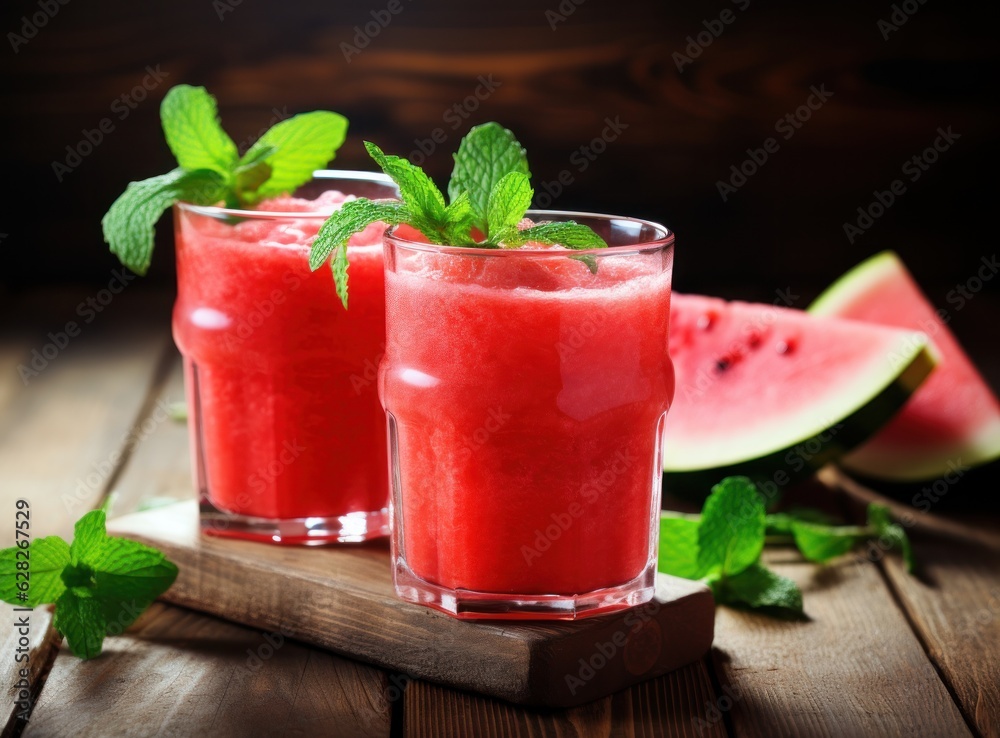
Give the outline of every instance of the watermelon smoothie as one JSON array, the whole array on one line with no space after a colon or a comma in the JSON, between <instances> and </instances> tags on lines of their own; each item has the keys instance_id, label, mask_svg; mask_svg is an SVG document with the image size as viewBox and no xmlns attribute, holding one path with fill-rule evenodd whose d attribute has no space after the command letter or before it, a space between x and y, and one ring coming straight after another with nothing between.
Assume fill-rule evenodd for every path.
<instances>
[{"instance_id":1,"label":"watermelon smoothie","mask_svg":"<svg viewBox=\"0 0 1000 738\"><path fill-rule=\"evenodd\" d=\"M673 394L673 369L667 354L673 235L657 224L606 216L534 212L533 220L575 219L600 232L611 248L586 252L597 262L596 274L564 248L539 246L496 250L439 246L402 238L413 233L401 226L386 233L387 348L380 370L380 394L389 418L392 489L394 582L399 596L466 618L575 618L643 603L653 595L655 576L663 421Z\"/></svg>"},{"instance_id":2,"label":"watermelon smoothie","mask_svg":"<svg viewBox=\"0 0 1000 738\"><path fill-rule=\"evenodd\" d=\"M385 224L375 224L353 237L348 250L351 285L350 309L345 311L337 297L329 271L311 272L307 261L311 242L327 216L344 201L359 196L388 199L397 193L390 180L375 174L321 171L300 197L283 197L263 202L257 211L240 211L180 204L175 210L178 293L173 320L174 339L183 354L195 480L201 496L203 532L293 545L357 541L388 534L388 493L385 419L377 395L376 368L384 346L384 276L381 240Z\"/></svg>"}]
</instances>

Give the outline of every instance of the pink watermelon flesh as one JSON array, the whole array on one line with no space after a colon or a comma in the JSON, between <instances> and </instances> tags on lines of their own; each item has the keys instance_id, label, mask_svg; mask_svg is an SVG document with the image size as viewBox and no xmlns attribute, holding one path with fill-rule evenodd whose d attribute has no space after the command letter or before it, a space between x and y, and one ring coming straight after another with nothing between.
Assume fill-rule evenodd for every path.
<instances>
[{"instance_id":1,"label":"pink watermelon flesh","mask_svg":"<svg viewBox=\"0 0 1000 738\"><path fill-rule=\"evenodd\" d=\"M848 448L867 438L896 412L904 400L934 367L922 334L834 318L819 318L798 310L674 293L672 303L669 349L676 371L676 392L665 425L664 468L669 473L725 468L766 457L791 476L810 470L826 459L815 444L799 446L823 433L835 446L853 439ZM855 414L864 409L860 430Z\"/></svg>"},{"instance_id":2,"label":"pink watermelon flesh","mask_svg":"<svg viewBox=\"0 0 1000 738\"><path fill-rule=\"evenodd\" d=\"M992 460L1000 456L1000 404L957 340L896 255L891 252L884 252L859 265L824 293L809 310L812 314L833 316L922 331L927 334L939 356L938 368L906 404L900 413L873 438L843 460L843 466L873 477L897 481L914 481L936 478L949 472Z\"/></svg>"}]
</instances>

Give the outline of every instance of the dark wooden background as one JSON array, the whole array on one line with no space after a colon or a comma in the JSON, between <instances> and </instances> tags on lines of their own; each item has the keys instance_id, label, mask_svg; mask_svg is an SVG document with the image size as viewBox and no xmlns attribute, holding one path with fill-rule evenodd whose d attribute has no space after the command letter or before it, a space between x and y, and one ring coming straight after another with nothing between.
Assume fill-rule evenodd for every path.
<instances>
[{"instance_id":1,"label":"dark wooden background","mask_svg":"<svg viewBox=\"0 0 1000 738\"><path fill-rule=\"evenodd\" d=\"M4 290L18 291L53 282L106 282L115 263L101 240L99 217L128 181L166 172L173 164L158 125L158 102L172 83L204 84L219 98L224 124L238 142L249 139L271 122L274 108L292 113L322 108L340 111L351 120L350 137L334 164L348 168L371 168L360 142L372 138L390 152L406 154L439 126L449 135L425 166L444 184L459 137L474 123L497 119L516 131L528 149L536 187L568 168L576 181L553 203L558 208L612 211L662 220L678 232L676 287L762 299L787 286L807 300L828 281L867 255L889 246L901 252L935 301L945 307L948 290L973 275L982 257L995 254L998 163L998 59L995 29L981 16L987 5L929 0L886 40L876 23L893 13L889 2L814 4L753 0L671 3L655 0L506 0L496 4L451 0L398 0L403 10L348 64L340 47L389 0L202 0L85 2L72 0L14 54L9 38L0 44L3 171L9 185L0 214ZM850 244L841 226L901 174L902 163L931 144L940 125L962 136L863 236ZM834 95L726 204L715 184L774 132L774 122L806 101L810 85L825 85ZM116 129L60 183L51 166L106 116ZM728 8L736 19L680 73L671 56ZM127 118L118 121L111 103L141 81L150 65L170 75ZM585 172L577 172L572 153L600 134L608 116L629 126ZM480 74L501 84L455 131L445 113L475 91ZM173 271L170 227L165 219L149 281L170 285ZM2 31L21 33L22 16L39 12L39 1L11 0L2 8ZM1000 295L998 278L968 307L969 325ZM565 14L553 31L545 10Z\"/></svg>"}]
</instances>

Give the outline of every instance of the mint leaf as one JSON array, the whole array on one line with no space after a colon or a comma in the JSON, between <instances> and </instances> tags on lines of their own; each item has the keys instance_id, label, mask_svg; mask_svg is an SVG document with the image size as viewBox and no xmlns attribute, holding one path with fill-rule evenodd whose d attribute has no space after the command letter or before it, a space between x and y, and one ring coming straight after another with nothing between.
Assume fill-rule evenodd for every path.
<instances>
[{"instance_id":1,"label":"mint leaf","mask_svg":"<svg viewBox=\"0 0 1000 738\"><path fill-rule=\"evenodd\" d=\"M406 205L410 217L408 222L419 230L433 242L439 243L441 239L441 232L447 225L446 206L444 196L426 173L419 167L400 157L385 155L379 147L372 143L366 141L365 146L369 154L389 177L398 185L401 198Z\"/></svg>"},{"instance_id":2,"label":"mint leaf","mask_svg":"<svg viewBox=\"0 0 1000 738\"><path fill-rule=\"evenodd\" d=\"M130 183L123 194L114 202L102 220L102 226L105 240L124 265L138 274L145 275L151 261L154 245L154 226L165 211L177 202L183 200L198 204L208 204L216 202L225 195L224 179L217 173L206 168L188 172L177 168L167 174L137 182Z\"/></svg>"},{"instance_id":3,"label":"mint leaf","mask_svg":"<svg viewBox=\"0 0 1000 738\"><path fill-rule=\"evenodd\" d=\"M106 533L106 512L100 509L91 511L83 515L74 526L74 538L70 550L72 561L78 563L100 549L108 537Z\"/></svg>"},{"instance_id":4,"label":"mint leaf","mask_svg":"<svg viewBox=\"0 0 1000 738\"><path fill-rule=\"evenodd\" d=\"M311 248L309 262L311 270L315 271L332 255L331 266L337 293L346 309L348 304L348 269L347 243L352 235L363 230L370 224L380 221L393 225L409 221L409 212L401 203L391 202L377 202L362 198L355 200L346 202L325 221L314 240Z\"/></svg>"},{"instance_id":5,"label":"mint leaf","mask_svg":"<svg viewBox=\"0 0 1000 738\"><path fill-rule=\"evenodd\" d=\"M745 477L728 477L713 488L705 503L698 533L699 541L698 564L705 573L726 576L738 574L758 560L764 545L765 529L765 508L763 500L752 481Z\"/></svg>"},{"instance_id":6,"label":"mint leaf","mask_svg":"<svg viewBox=\"0 0 1000 738\"><path fill-rule=\"evenodd\" d=\"M722 603L748 606L754 608L766 608L776 611L775 614L790 616L801 616L803 612L802 594L798 586L791 580L772 571L760 563L755 563L736 575L722 579L712 584L712 588L717 600Z\"/></svg>"},{"instance_id":7,"label":"mint leaf","mask_svg":"<svg viewBox=\"0 0 1000 738\"><path fill-rule=\"evenodd\" d=\"M221 127L215 98L209 94L205 88L186 85L177 85L169 90L161 104L161 120L167 143L181 168L190 171L202 169L212 170L225 177L229 176L238 158L237 146Z\"/></svg>"},{"instance_id":8,"label":"mint leaf","mask_svg":"<svg viewBox=\"0 0 1000 738\"><path fill-rule=\"evenodd\" d=\"M496 244L516 236L518 224L522 219L531 202L534 192L527 175L520 172L510 172L497 181L489 196L487 210L487 229L486 234L488 242Z\"/></svg>"},{"instance_id":9,"label":"mint leaf","mask_svg":"<svg viewBox=\"0 0 1000 738\"><path fill-rule=\"evenodd\" d=\"M101 653L103 642L107 629L107 622L99 602L86 594L79 595L72 590L66 590L57 601L53 623L55 627L65 638L72 653L79 658L86 659L94 658Z\"/></svg>"},{"instance_id":10,"label":"mint leaf","mask_svg":"<svg viewBox=\"0 0 1000 738\"><path fill-rule=\"evenodd\" d=\"M793 520L789 526L796 545L803 556L810 561L819 562L825 562L837 557L851 550L857 543L866 539L868 534L867 529L854 526L827 526L797 520Z\"/></svg>"},{"instance_id":11,"label":"mint leaf","mask_svg":"<svg viewBox=\"0 0 1000 738\"><path fill-rule=\"evenodd\" d=\"M786 512L767 514L766 519L766 535L792 535L792 525L796 522L803 522L829 526L833 526L836 521L829 515L819 510L808 508L792 508Z\"/></svg>"},{"instance_id":12,"label":"mint leaf","mask_svg":"<svg viewBox=\"0 0 1000 738\"><path fill-rule=\"evenodd\" d=\"M587 226L571 221L541 223L519 231L508 240L509 244L519 245L530 242L535 242L545 244L557 244L570 249L593 249L606 248L607 244L600 236Z\"/></svg>"},{"instance_id":13,"label":"mint leaf","mask_svg":"<svg viewBox=\"0 0 1000 738\"><path fill-rule=\"evenodd\" d=\"M875 536L901 552L907 571L912 574L918 566L908 537L904 529L893 521L888 507L875 503L870 503L867 512L868 524L874 531Z\"/></svg>"},{"instance_id":14,"label":"mint leaf","mask_svg":"<svg viewBox=\"0 0 1000 738\"><path fill-rule=\"evenodd\" d=\"M241 165L265 160L271 171L270 176L255 188L242 190L241 194L245 201L252 204L269 197L292 192L311 179L315 170L323 168L333 159L346 137L348 125L347 119L336 113L324 111L316 111L296 115L275 125L262 135L240 160ZM271 153L262 158L262 152L271 148Z\"/></svg>"},{"instance_id":15,"label":"mint leaf","mask_svg":"<svg viewBox=\"0 0 1000 738\"><path fill-rule=\"evenodd\" d=\"M474 246L483 247L485 244L477 244L471 235L473 217L470 199L467 192L463 192L460 196L449 204L445 211L446 224L444 231L444 239L447 244L458 246Z\"/></svg>"},{"instance_id":16,"label":"mint leaf","mask_svg":"<svg viewBox=\"0 0 1000 738\"><path fill-rule=\"evenodd\" d=\"M65 589L60 575L64 566L69 563L69 548L61 538L54 536L36 539L26 548L14 547L0 550L0 600L21 606L32 607L55 602ZM27 582L27 587L23 590L17 586L22 582ZM22 592L27 596L23 601L19 596Z\"/></svg>"},{"instance_id":17,"label":"mint leaf","mask_svg":"<svg viewBox=\"0 0 1000 738\"><path fill-rule=\"evenodd\" d=\"M670 514L662 514L660 522L660 534L658 560L658 570L666 574L694 580L701 578L703 573L698 564L698 534L699 522L697 518L677 517Z\"/></svg>"},{"instance_id":18,"label":"mint leaf","mask_svg":"<svg viewBox=\"0 0 1000 738\"><path fill-rule=\"evenodd\" d=\"M518 172L530 178L526 152L511 131L494 122L490 122L479 126L473 127L463 139L454 158L455 163L448 187L449 196L453 202L464 192L468 192L473 215L473 225L485 235L488 231L488 205L490 196L497 183L508 173Z\"/></svg>"},{"instance_id":19,"label":"mint leaf","mask_svg":"<svg viewBox=\"0 0 1000 738\"><path fill-rule=\"evenodd\" d=\"M273 170L266 160L278 150L275 146L264 145L256 147L241 159L234 170L234 178L235 202L230 204L237 205L257 197L257 192L261 185L271 177Z\"/></svg>"},{"instance_id":20,"label":"mint leaf","mask_svg":"<svg viewBox=\"0 0 1000 738\"><path fill-rule=\"evenodd\" d=\"M56 536L35 540L30 547L30 588L27 602L18 599L20 591L13 582L17 547L0 551L0 599L14 604L32 606L54 602L56 606L54 625L66 639L73 653L81 658L91 658L99 654L106 634L118 634L134 622L143 611L175 581L178 568L157 550L131 540L108 536L106 532L106 511L101 509L89 512L77 521L72 546Z\"/></svg>"},{"instance_id":21,"label":"mint leaf","mask_svg":"<svg viewBox=\"0 0 1000 738\"><path fill-rule=\"evenodd\" d=\"M570 259L576 260L586 265L591 274L596 275L598 272L598 264L597 260L594 256L587 254L575 255L569 256Z\"/></svg>"},{"instance_id":22,"label":"mint leaf","mask_svg":"<svg viewBox=\"0 0 1000 738\"><path fill-rule=\"evenodd\" d=\"M30 580L28 606L34 606L56 602L65 589L60 576L62 570L70 561L69 547L64 540L55 535L34 540L30 547Z\"/></svg>"}]
</instances>

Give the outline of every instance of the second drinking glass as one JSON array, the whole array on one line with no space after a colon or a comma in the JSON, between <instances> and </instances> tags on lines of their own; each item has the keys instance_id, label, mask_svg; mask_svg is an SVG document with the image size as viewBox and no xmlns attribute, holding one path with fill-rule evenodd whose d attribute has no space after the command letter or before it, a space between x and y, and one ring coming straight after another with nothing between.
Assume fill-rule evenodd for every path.
<instances>
[{"instance_id":1,"label":"second drinking glass","mask_svg":"<svg viewBox=\"0 0 1000 738\"><path fill-rule=\"evenodd\" d=\"M173 323L175 341L183 354L194 470L201 499L201 526L206 533L281 543L306 544L359 541L388 534L385 418L376 393L376 369L384 347L384 280L381 223L353 236L348 252L351 272L351 304L346 312L338 299L329 272L309 271L308 246L332 209L347 197L394 198L398 191L386 176L368 173L327 171L299 191L299 198L318 198L315 202L280 197L252 211L179 204L175 209L178 293Z\"/></svg>"},{"instance_id":2,"label":"second drinking glass","mask_svg":"<svg viewBox=\"0 0 1000 738\"><path fill-rule=\"evenodd\" d=\"M404 238L400 227L386 233L387 349L380 370L380 394L389 418L392 494L394 583L399 596L466 618L574 618L641 604L654 592L660 499L662 429L673 391L673 372L667 348L674 235L658 224L626 218L558 212L528 212L535 221L575 220L594 229L610 247L581 253L557 248L488 249L441 246Z\"/></svg>"}]
</instances>

